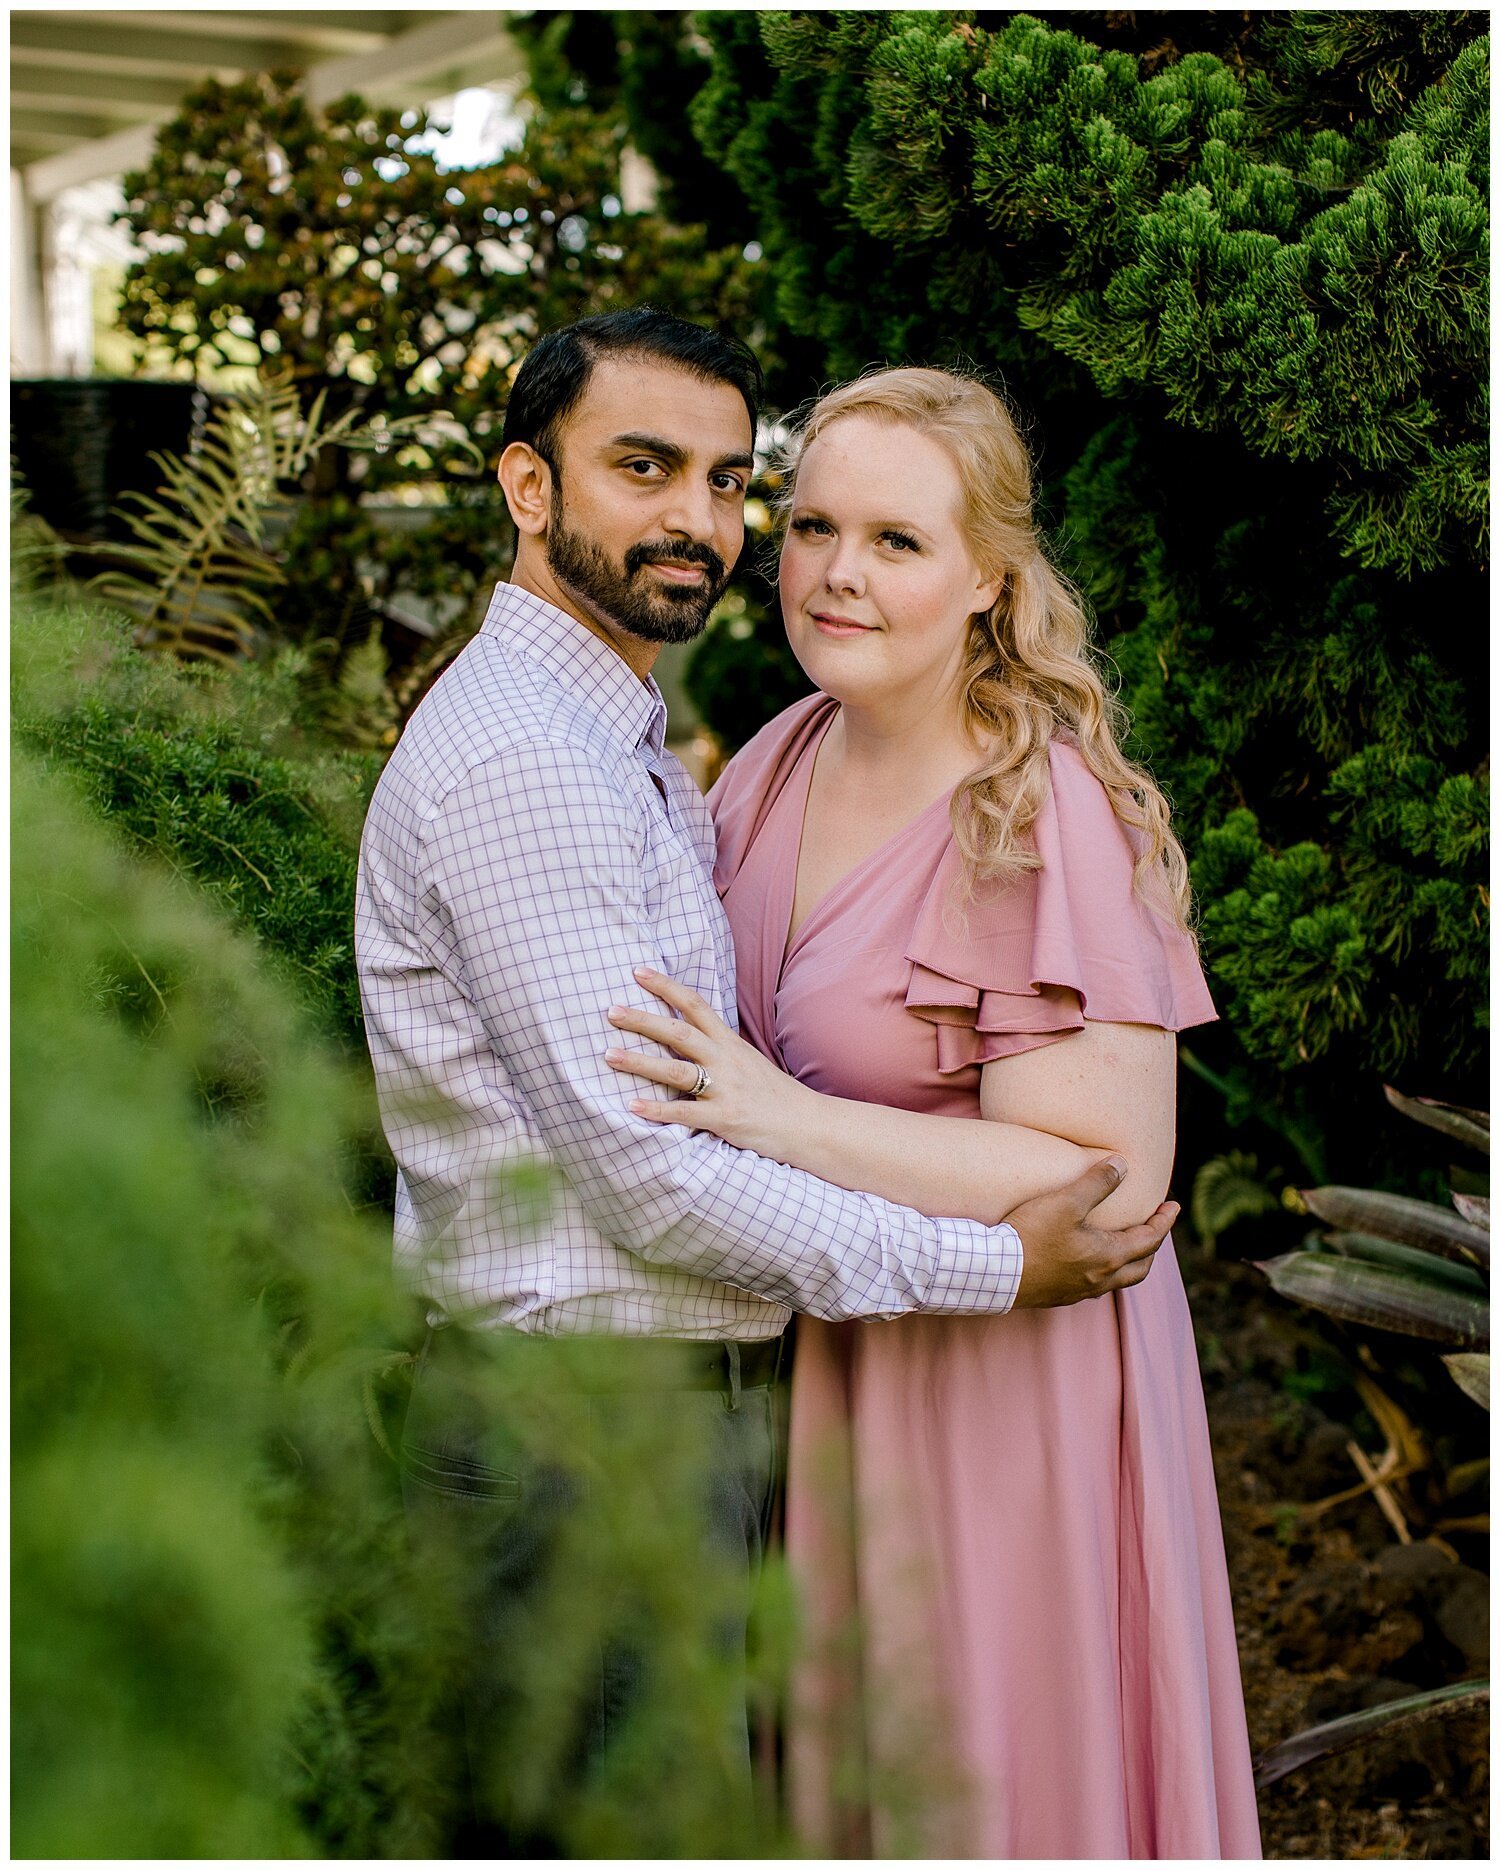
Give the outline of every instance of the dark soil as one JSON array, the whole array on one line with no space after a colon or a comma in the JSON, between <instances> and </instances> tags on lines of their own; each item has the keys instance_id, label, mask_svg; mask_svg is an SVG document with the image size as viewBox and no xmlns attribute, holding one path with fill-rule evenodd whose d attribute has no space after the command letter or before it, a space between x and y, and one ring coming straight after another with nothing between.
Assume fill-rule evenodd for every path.
<instances>
[{"instance_id":1,"label":"dark soil","mask_svg":"<svg viewBox=\"0 0 1500 1870\"><path fill-rule=\"evenodd\" d=\"M1451 1526L1433 1538L1432 1482L1420 1476L1396 1491L1412 1543L1404 1543L1370 1494L1310 1517L1294 1509L1360 1484L1348 1447L1352 1437L1376 1460L1383 1441L1350 1382L1352 1348L1322 1321L1277 1298L1253 1266L1205 1259L1188 1248L1182 1254L1203 1369L1237 1624L1252 1751L1257 1755L1302 1729L1398 1696L1488 1674L1487 1539ZM1265 1856L1274 1859L1488 1859L1488 1717L1485 1710L1433 1721L1309 1764L1261 1790L1260 1806ZM1483 1419L1438 1387L1437 1408L1482 1452ZM1461 1502L1456 1517L1482 1515L1487 1501Z\"/></svg>"}]
</instances>

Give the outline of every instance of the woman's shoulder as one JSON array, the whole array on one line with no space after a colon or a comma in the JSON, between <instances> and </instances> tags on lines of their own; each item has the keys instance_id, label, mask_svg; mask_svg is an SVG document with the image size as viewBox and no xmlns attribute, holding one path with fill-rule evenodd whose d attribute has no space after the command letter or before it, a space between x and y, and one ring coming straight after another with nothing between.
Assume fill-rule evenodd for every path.
<instances>
[{"instance_id":1,"label":"woman's shoulder","mask_svg":"<svg viewBox=\"0 0 1500 1870\"><path fill-rule=\"evenodd\" d=\"M1048 749L1049 793L1034 831L1045 868L1049 852L1040 848L1050 830L1059 847L1052 853L1054 862L1085 863L1124 859L1132 868L1139 849L1139 833L1121 817L1108 788L1091 768L1074 735L1063 729L1053 735Z\"/></svg>"},{"instance_id":2,"label":"woman's shoulder","mask_svg":"<svg viewBox=\"0 0 1500 1870\"><path fill-rule=\"evenodd\" d=\"M939 1025L940 1069L994 1060L1063 1037L1087 1019L1156 1025L1175 1031L1216 1017L1191 936L1170 916L1153 907L1136 888L1134 874L1141 834L1117 814L1113 799L1071 734L1057 733L1048 748L1049 786L1029 835L1038 863L1001 886L981 884L954 914L963 879L955 845L922 907L906 957L913 965L907 1008Z\"/></svg>"}]
</instances>

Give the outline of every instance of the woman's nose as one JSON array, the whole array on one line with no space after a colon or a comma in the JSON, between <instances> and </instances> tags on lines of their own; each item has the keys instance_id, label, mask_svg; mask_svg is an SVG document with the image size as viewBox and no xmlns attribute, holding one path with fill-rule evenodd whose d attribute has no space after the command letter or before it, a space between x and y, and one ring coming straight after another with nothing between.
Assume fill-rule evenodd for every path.
<instances>
[{"instance_id":1,"label":"woman's nose","mask_svg":"<svg viewBox=\"0 0 1500 1870\"><path fill-rule=\"evenodd\" d=\"M862 592L864 582L862 573L854 557L850 553L842 552L835 556L828 566L825 578L826 587L832 592L845 592L856 595Z\"/></svg>"}]
</instances>

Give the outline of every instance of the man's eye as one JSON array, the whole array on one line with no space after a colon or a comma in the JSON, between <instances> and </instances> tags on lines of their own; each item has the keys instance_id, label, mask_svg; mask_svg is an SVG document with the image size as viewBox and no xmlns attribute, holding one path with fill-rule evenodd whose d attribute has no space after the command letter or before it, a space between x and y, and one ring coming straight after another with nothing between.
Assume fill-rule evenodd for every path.
<instances>
[{"instance_id":1,"label":"man's eye","mask_svg":"<svg viewBox=\"0 0 1500 1870\"><path fill-rule=\"evenodd\" d=\"M635 477L643 479L661 471L660 464L646 459L637 459L625 463L626 470Z\"/></svg>"},{"instance_id":2,"label":"man's eye","mask_svg":"<svg viewBox=\"0 0 1500 1870\"><path fill-rule=\"evenodd\" d=\"M744 485L736 475L726 473L711 477L718 492L734 495L742 494L745 490Z\"/></svg>"}]
</instances>

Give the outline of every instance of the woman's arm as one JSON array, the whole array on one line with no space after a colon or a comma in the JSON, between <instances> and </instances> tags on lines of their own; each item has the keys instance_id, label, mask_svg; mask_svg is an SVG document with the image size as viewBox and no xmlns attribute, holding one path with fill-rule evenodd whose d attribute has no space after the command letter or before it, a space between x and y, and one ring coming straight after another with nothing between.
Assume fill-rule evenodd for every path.
<instances>
[{"instance_id":1,"label":"woman's arm","mask_svg":"<svg viewBox=\"0 0 1500 1870\"><path fill-rule=\"evenodd\" d=\"M1081 1033L983 1068L980 1119L950 1118L827 1096L796 1082L729 1030L699 997L646 969L637 978L682 1015L679 1020L611 1008L609 1023L665 1044L689 1064L619 1050L607 1056L619 1071L686 1090L702 1064L713 1082L707 1096L693 1100L637 1098L631 1106L639 1116L701 1129L847 1188L867 1191L931 1214L961 1216L992 1224L1028 1199L1059 1187L1106 1154L1122 1155L1132 1173L1098 1211L1104 1225L1118 1227L1150 1215L1164 1194L1171 1165L1175 1051L1170 1036L1157 1028L1089 1023Z\"/></svg>"},{"instance_id":2,"label":"woman's arm","mask_svg":"<svg viewBox=\"0 0 1500 1870\"><path fill-rule=\"evenodd\" d=\"M1119 1153L1129 1165L1128 1179L1098 1208L1090 1224L1117 1229L1145 1218L1167 1194L1175 1154L1176 1043L1173 1035L1154 1025L1086 1021L1082 1030L1050 1044L988 1064L983 1069L981 1099L983 1117L1003 1128L1019 1122L1064 1137L1084 1151Z\"/></svg>"}]
</instances>

